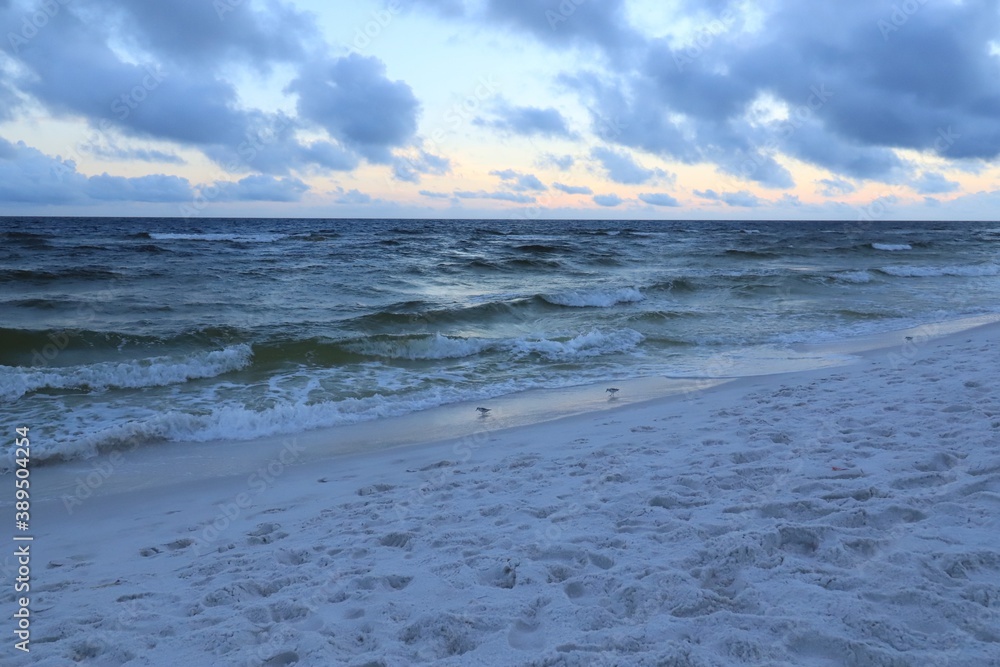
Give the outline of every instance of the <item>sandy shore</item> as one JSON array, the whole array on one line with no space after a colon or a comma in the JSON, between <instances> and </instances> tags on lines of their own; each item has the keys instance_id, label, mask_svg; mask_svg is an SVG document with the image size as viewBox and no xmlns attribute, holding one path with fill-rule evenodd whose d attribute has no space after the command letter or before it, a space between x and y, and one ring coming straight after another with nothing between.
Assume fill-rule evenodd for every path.
<instances>
[{"instance_id":1,"label":"sandy shore","mask_svg":"<svg viewBox=\"0 0 1000 667\"><path fill-rule=\"evenodd\" d=\"M998 324L937 338L919 335L899 346L867 353L850 366L748 379L674 397L505 430L502 411L481 420L461 439L330 458L303 457L304 446L294 438L276 441L237 476L184 475L199 460L163 457L163 474L177 481L138 490L116 490L114 461L90 462L78 493L52 494L32 506L31 655L15 651L12 619L0 655L4 664L189 665L713 665L1000 665L1000 410ZM5 580L13 581L16 559L2 558ZM38 470L36 485L61 473Z\"/></svg>"}]
</instances>

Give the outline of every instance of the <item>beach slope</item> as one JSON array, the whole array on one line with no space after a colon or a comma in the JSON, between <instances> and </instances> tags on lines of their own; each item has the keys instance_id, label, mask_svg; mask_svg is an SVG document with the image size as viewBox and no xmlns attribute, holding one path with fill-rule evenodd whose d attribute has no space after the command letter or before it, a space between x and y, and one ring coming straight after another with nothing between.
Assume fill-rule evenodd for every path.
<instances>
[{"instance_id":1,"label":"beach slope","mask_svg":"<svg viewBox=\"0 0 1000 667\"><path fill-rule=\"evenodd\" d=\"M99 493L68 506L63 497L36 503L32 569L32 640L30 657L4 646L6 664L197 665L731 665L1000 666L1000 410L998 326L990 326L868 353L851 366L741 380L680 396L524 427L494 430L503 415L480 418L480 431L456 440L294 464L294 440L275 449L271 465L249 475L189 481L126 493Z\"/></svg>"}]
</instances>

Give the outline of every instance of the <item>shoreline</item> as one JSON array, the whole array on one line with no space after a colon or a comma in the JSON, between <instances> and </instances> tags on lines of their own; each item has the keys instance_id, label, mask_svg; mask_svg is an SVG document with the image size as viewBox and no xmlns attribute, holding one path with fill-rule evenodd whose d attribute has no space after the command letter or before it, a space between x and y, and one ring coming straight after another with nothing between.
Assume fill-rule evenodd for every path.
<instances>
[{"instance_id":1,"label":"shoreline","mask_svg":"<svg viewBox=\"0 0 1000 667\"><path fill-rule=\"evenodd\" d=\"M295 451L293 466L327 459L397 448L419 446L471 437L480 432L520 428L663 400L682 400L691 395L725 385L784 375L825 371L858 363L869 356L894 351L901 360L914 345L1000 322L1000 315L986 315L926 324L916 327L837 341L772 349L775 356L768 359L764 350L756 347L749 362L737 352L720 354L716 363L709 367L712 377L655 376L609 381L624 390L609 400L603 383L552 389L534 389L488 400L492 412L484 418L475 416L473 409L479 402L449 404L394 417L247 441L221 441L161 443L108 451L88 458L42 463L33 474L41 480L43 499L134 491L199 479L248 474L288 447Z\"/></svg>"},{"instance_id":2,"label":"shoreline","mask_svg":"<svg viewBox=\"0 0 1000 667\"><path fill-rule=\"evenodd\" d=\"M848 366L737 380L708 390L520 427L480 431L465 437L282 465L279 452L248 474L178 479L171 485L120 493L96 493L68 509L57 497L33 504L33 665L58 665L81 658L109 664L162 665L211 661L229 664L464 665L691 664L985 665L1000 641L1000 557L1000 454L994 445L1000 424L995 376L999 324L867 353Z\"/></svg>"}]
</instances>

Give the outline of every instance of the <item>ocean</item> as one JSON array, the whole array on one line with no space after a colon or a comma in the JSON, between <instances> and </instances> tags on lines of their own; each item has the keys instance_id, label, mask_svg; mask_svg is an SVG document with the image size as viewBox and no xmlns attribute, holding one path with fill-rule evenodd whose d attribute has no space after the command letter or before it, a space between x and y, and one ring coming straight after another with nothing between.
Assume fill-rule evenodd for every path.
<instances>
[{"instance_id":1,"label":"ocean","mask_svg":"<svg viewBox=\"0 0 1000 667\"><path fill-rule=\"evenodd\" d=\"M7 218L0 218L0 415L4 424L31 424L34 462L52 462L142 445L244 440L377 420L462 402L476 403L539 389L595 385L595 392L626 378L713 378L821 365L831 360L802 353L803 346L1000 312L1000 223L407 220L89 218Z\"/></svg>"}]
</instances>

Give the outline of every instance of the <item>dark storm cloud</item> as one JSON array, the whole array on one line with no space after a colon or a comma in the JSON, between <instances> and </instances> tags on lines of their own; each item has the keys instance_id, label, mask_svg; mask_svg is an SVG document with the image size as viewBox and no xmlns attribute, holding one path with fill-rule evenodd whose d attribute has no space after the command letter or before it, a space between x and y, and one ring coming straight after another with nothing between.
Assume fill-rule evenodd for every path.
<instances>
[{"instance_id":1,"label":"dark storm cloud","mask_svg":"<svg viewBox=\"0 0 1000 667\"><path fill-rule=\"evenodd\" d=\"M501 21L518 32L531 34L542 41L556 46L598 46L610 55L619 53L642 40L625 18L625 0L486 0L486 20L492 22Z\"/></svg>"},{"instance_id":2,"label":"dark storm cloud","mask_svg":"<svg viewBox=\"0 0 1000 667\"><path fill-rule=\"evenodd\" d=\"M316 55L324 50L310 16L278 1L178 0L150 3L133 0L77 0L55 4L41 28L22 31L23 14L10 8L0 9L0 26L9 26L8 52L21 67L0 69L0 117L14 105L16 88L53 113L86 119L100 139L118 134L176 142L197 149L231 173L259 172L284 175L296 170L353 170L362 159L389 164L393 149L408 146L415 137L417 102L407 84L386 79L381 61L356 55L339 58ZM265 72L281 63L298 72L290 88L298 94L299 118L245 107L228 73L231 67L249 67ZM297 133L305 124L325 128L331 137L302 144ZM138 63L121 56L123 48L141 56ZM425 160L425 170L441 169L432 157ZM419 165L403 175L421 171Z\"/></svg>"},{"instance_id":3,"label":"dark storm cloud","mask_svg":"<svg viewBox=\"0 0 1000 667\"><path fill-rule=\"evenodd\" d=\"M526 106L511 106L503 103L495 111L497 118L490 120L477 119L476 123L487 126L525 136L533 136L554 137L570 139L575 138L576 134L570 130L564 117L557 109L549 107L545 108Z\"/></svg>"},{"instance_id":4,"label":"dark storm cloud","mask_svg":"<svg viewBox=\"0 0 1000 667\"><path fill-rule=\"evenodd\" d=\"M703 31L705 39L695 44L674 44L661 39L637 40L627 66L608 74L598 70L564 74L562 83L577 91L592 113L594 134L603 140L690 164L710 162L726 173L771 187L793 186L790 173L773 157L779 152L853 178L897 182L914 169L891 150L899 148L933 152L946 157L992 159L1000 154L1000 91L1000 60L990 52L1000 30L997 0L971 0L946 3L851 0L835 3L809 3L781 0L768 6L760 30L745 33L731 2L696 3L710 28L716 20L724 29ZM569 39L585 39L614 55L621 51L621 35L630 33L614 4L591 13L578 11L559 28L546 30L538 17L542 2L510 3L502 12L495 0L492 11L526 28L542 42L559 48ZM787 119L753 120L750 108L764 94L787 105ZM598 15L611 13L615 19L599 24Z\"/></svg>"},{"instance_id":5,"label":"dark storm cloud","mask_svg":"<svg viewBox=\"0 0 1000 667\"><path fill-rule=\"evenodd\" d=\"M414 137L416 130L418 103L410 87L402 81L391 81L386 78L384 65L378 59L351 53L346 57L309 63L304 66L299 75L289 86L289 90L298 94L298 113L301 118L311 121L324 128L342 144L358 152L371 162L388 163L392 159L391 148L408 144Z\"/></svg>"},{"instance_id":6,"label":"dark storm cloud","mask_svg":"<svg viewBox=\"0 0 1000 667\"><path fill-rule=\"evenodd\" d=\"M49 156L20 142L13 144L0 137L0 202L19 203L63 203L107 201L175 202L190 199L193 193L187 179L161 174L128 178L104 174L87 177L77 172L74 162Z\"/></svg>"},{"instance_id":7,"label":"dark storm cloud","mask_svg":"<svg viewBox=\"0 0 1000 667\"><path fill-rule=\"evenodd\" d=\"M123 31L136 45L149 52L168 55L171 59L196 65L230 59L265 67L276 61L299 61L305 54L305 41L318 39L314 18L295 9L291 4L272 0L265 2L252 2L240 0L176 0L153 2L145 0L89 0L86 4L103 10L106 15L120 21Z\"/></svg>"},{"instance_id":8,"label":"dark storm cloud","mask_svg":"<svg viewBox=\"0 0 1000 667\"><path fill-rule=\"evenodd\" d=\"M86 177L76 172L74 164L70 161L50 157L35 149L27 146L22 142L12 143L0 137L0 202L60 203L67 203L83 199L82 191L86 184Z\"/></svg>"},{"instance_id":9,"label":"dark storm cloud","mask_svg":"<svg viewBox=\"0 0 1000 667\"><path fill-rule=\"evenodd\" d=\"M0 137L0 202L13 203L87 203L121 201L148 202L191 202L195 197L195 190L186 178L170 175L158 174L136 177L122 177L105 173L88 177L77 172L74 162L49 156L20 142L13 144ZM251 175L236 182L224 181L196 188L204 193L210 188L213 193L210 199L220 201L297 201L309 187L297 178L276 178L264 175Z\"/></svg>"}]
</instances>

